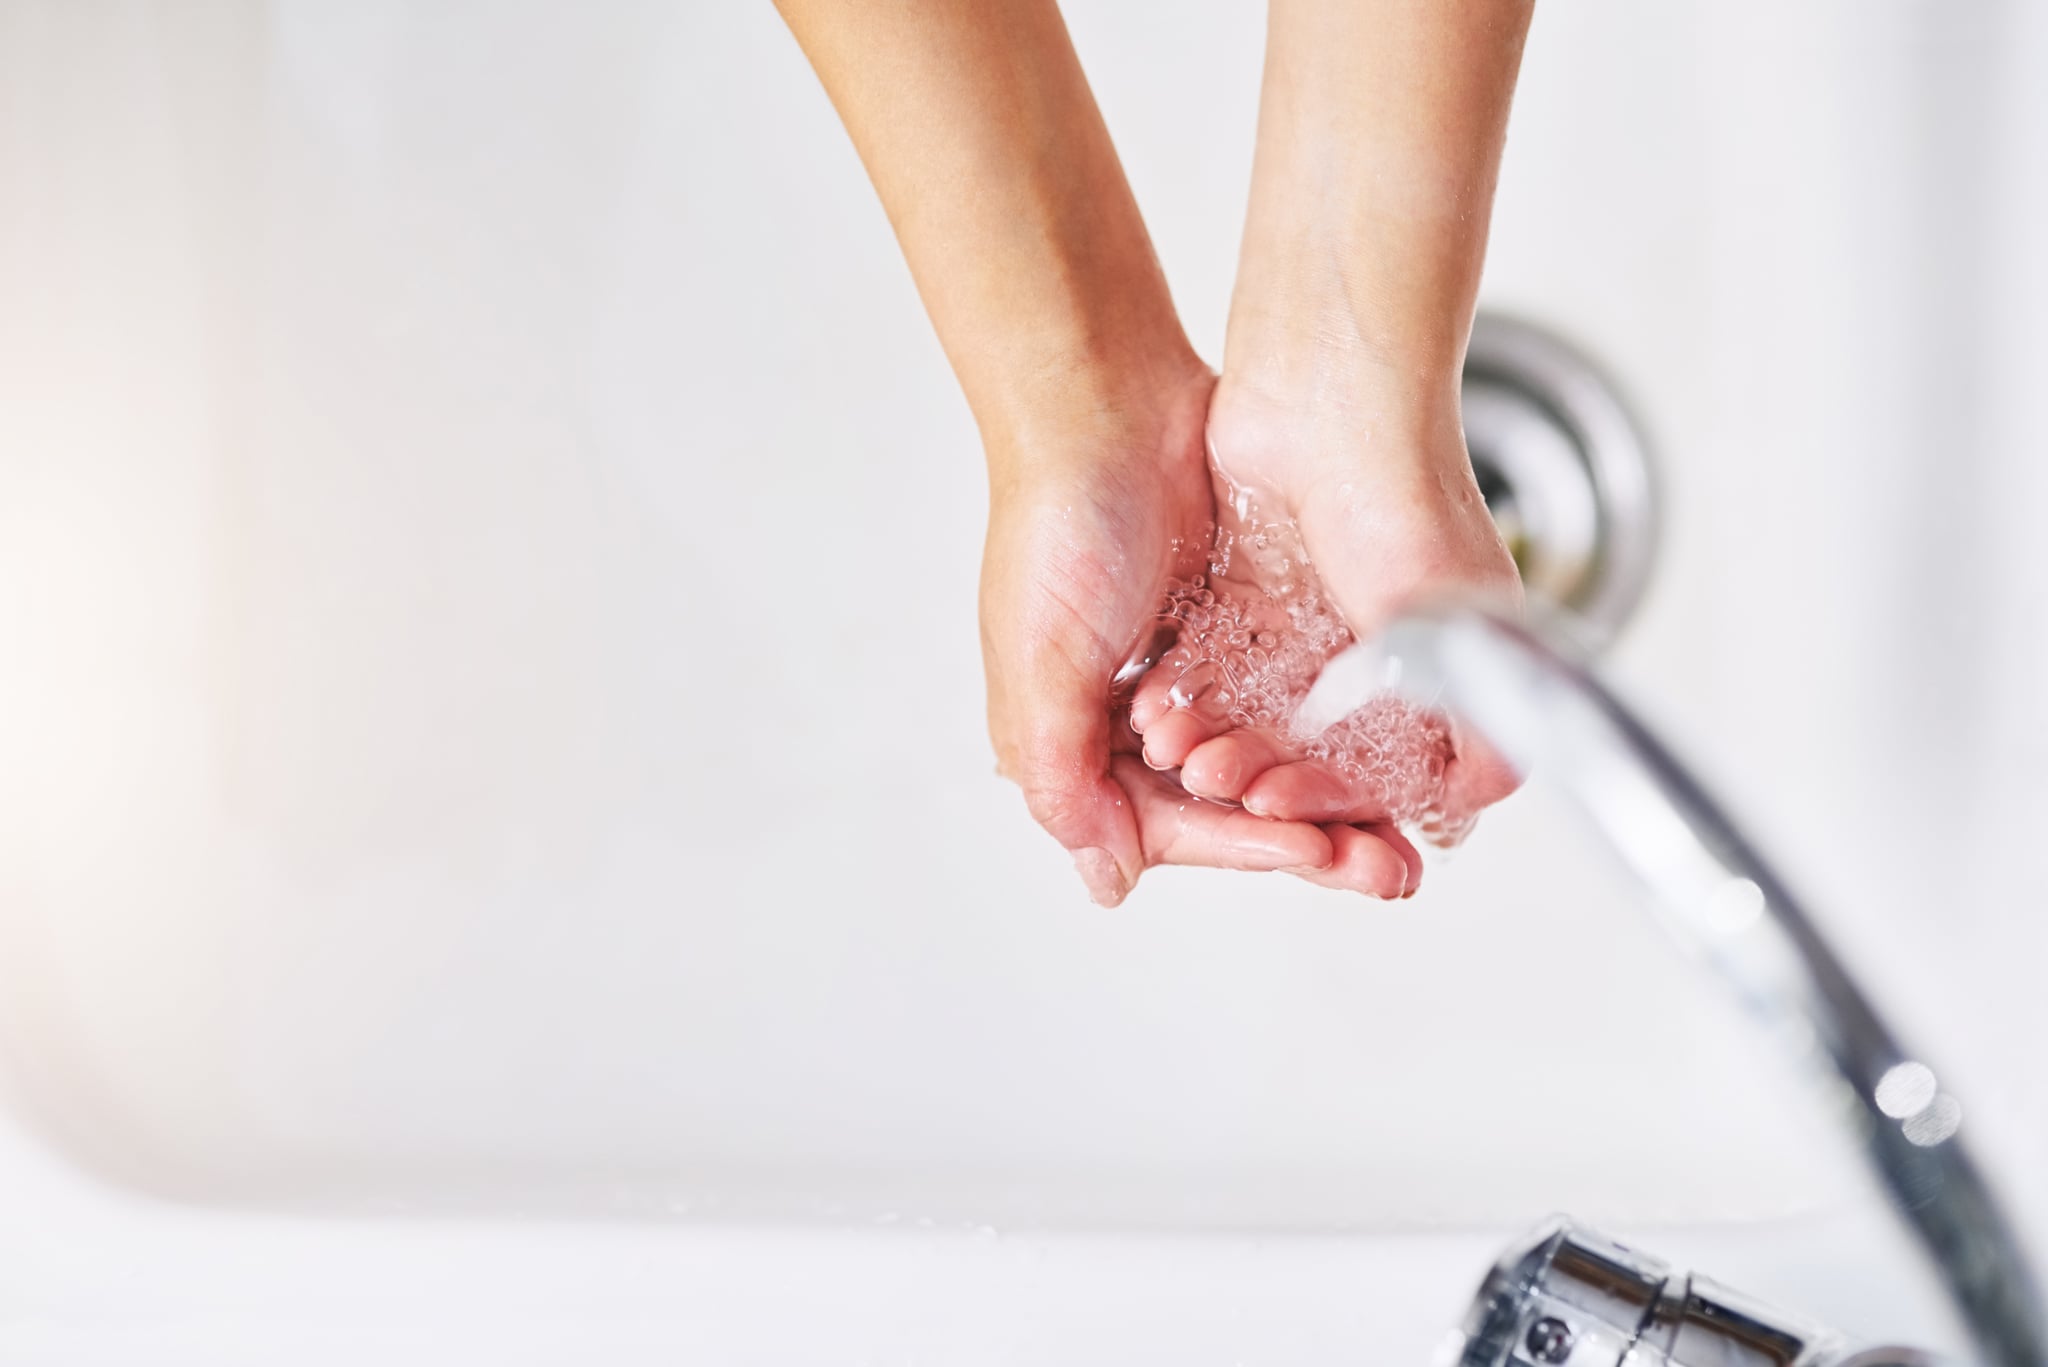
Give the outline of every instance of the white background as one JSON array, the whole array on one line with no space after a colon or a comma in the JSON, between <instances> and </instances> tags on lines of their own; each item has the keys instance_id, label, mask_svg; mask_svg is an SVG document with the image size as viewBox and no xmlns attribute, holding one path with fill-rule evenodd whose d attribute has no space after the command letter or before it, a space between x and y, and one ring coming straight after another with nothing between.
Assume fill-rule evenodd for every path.
<instances>
[{"instance_id":1,"label":"white background","mask_svg":"<svg viewBox=\"0 0 2048 1367\"><path fill-rule=\"evenodd\" d=\"M972 611L983 493L974 434L857 162L795 48L767 5L286 5L191 8L0 4L0 1045L17 1127L108 1181L205 1205L605 1221L1236 1231L1508 1230L1555 1208L1630 1227L1789 1216L1857 1202L1859 1185L1755 1040L1673 955L1550 797L1519 795L1398 909L1253 876L1163 872L1117 912L1099 912L990 768ZM2043 574L2030 545L2048 486L2035 429L2048 235L2041 20L2025 8L1652 6L1559 3L1538 15L1508 152L1485 300L1571 337L1616 376L1656 441L1668 520L1655 586L1613 661L1624 685L1718 774L1920 1036L2023 1193L2044 1140L2040 805ZM1248 172L1261 31L1256 6L1074 3L1069 18L1197 344L1217 355Z\"/></svg>"}]
</instances>

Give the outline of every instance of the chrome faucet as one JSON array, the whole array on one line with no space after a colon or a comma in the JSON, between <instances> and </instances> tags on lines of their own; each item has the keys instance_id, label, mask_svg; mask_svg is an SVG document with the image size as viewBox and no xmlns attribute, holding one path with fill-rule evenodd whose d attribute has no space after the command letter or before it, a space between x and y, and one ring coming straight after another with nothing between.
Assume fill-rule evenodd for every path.
<instances>
[{"instance_id":1,"label":"chrome faucet","mask_svg":"<svg viewBox=\"0 0 2048 1367\"><path fill-rule=\"evenodd\" d=\"M2018 1233L1965 1146L1961 1107L1923 1055L1903 1045L1788 888L1692 775L1593 675L1523 625L1482 609L1458 607L1399 620L1379 641L1384 680L1412 698L1448 710L1485 735L1524 774L1534 773L1570 798L1642 884L1667 931L1715 973L1809 1068L1861 1147L1959 1314L1982 1367L2048 1367L2048 1314ZM1465 1367L1512 1363L1626 1364L1630 1367L1772 1367L1829 1363L1902 1364L1931 1361L1910 1349L1837 1350L1810 1333L1788 1329L1776 1339L1755 1330L1770 1318L1713 1312L1711 1296L1694 1320L1690 1350L1679 1356L1676 1339L1654 1340L1659 1315L1684 1314L1665 1303L1680 1282L1651 1262L1569 1225L1558 1225L1506 1258L1488 1286L1522 1295L1514 1331L1488 1349L1468 1322ZM1666 1288L1663 1302L1651 1297L1616 1355L1573 1357L1573 1327L1565 1316L1542 1328L1536 1294L1605 1258L1610 1290L1629 1282L1619 1269Z\"/></svg>"},{"instance_id":2,"label":"chrome faucet","mask_svg":"<svg viewBox=\"0 0 2048 1367\"><path fill-rule=\"evenodd\" d=\"M1936 1367L1936 1359L1913 1347L1859 1347L1843 1336L1757 1303L1700 1275L1686 1273L1560 1218L1510 1248L1488 1275L1439 1367Z\"/></svg>"}]
</instances>

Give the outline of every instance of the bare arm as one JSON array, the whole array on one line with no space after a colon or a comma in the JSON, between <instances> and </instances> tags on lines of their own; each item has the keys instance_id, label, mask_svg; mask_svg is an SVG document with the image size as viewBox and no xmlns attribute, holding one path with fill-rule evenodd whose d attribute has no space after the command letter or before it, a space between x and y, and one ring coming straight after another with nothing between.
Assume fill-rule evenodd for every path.
<instances>
[{"instance_id":1,"label":"bare arm","mask_svg":"<svg viewBox=\"0 0 2048 1367\"><path fill-rule=\"evenodd\" d=\"M1533 3L1525 0L1272 0L1256 164L1225 367L1251 380L1287 384L1302 367L1343 361L1380 368L1416 401L1453 402L1479 283L1509 109Z\"/></svg>"},{"instance_id":2,"label":"bare arm","mask_svg":"<svg viewBox=\"0 0 2048 1367\"><path fill-rule=\"evenodd\" d=\"M1308 557L1353 633L1371 636L1403 608L1451 592L1517 602L1520 581L1475 483L1460 427L1460 374L1474 310L1513 87L1531 11L1530 0L1272 0L1254 179L1220 382L1207 429L1217 461L1236 487L1253 492L1267 515L1294 519ZM1218 742L1208 754L1160 748L1196 791L1241 798L1249 808L1294 820L1357 819L1375 810L1372 790L1302 765L1266 765L1260 748ZM1467 815L1506 795L1517 779L1478 737L1459 736L1445 777L1447 809ZM1229 785L1204 789L1220 772Z\"/></svg>"},{"instance_id":3,"label":"bare arm","mask_svg":"<svg viewBox=\"0 0 2048 1367\"><path fill-rule=\"evenodd\" d=\"M836 105L888 213L939 336L996 458L1006 460L1035 421L1061 421L1080 391L1101 403L1126 402L1118 387L1142 390L1159 377L1195 365L1139 213L1056 6L1051 0L778 0L778 5Z\"/></svg>"},{"instance_id":4,"label":"bare arm","mask_svg":"<svg viewBox=\"0 0 2048 1367\"><path fill-rule=\"evenodd\" d=\"M1214 510L1204 459L1204 426L1213 379L1189 347L1120 165L1053 0L780 0L780 7L836 104L887 210L927 308L980 427L990 470L991 508L981 596L990 726L1001 770L1020 784L1033 816L1067 849L1096 900L1119 902L1147 866L1165 862L1298 870L1367 890L1403 880L1393 853L1365 873L1332 872L1333 842L1317 825L1265 820L1233 809L1195 802L1136 758L1137 737L1110 713L1111 681L1155 611L1165 579L1187 547L1204 545Z\"/></svg>"}]
</instances>

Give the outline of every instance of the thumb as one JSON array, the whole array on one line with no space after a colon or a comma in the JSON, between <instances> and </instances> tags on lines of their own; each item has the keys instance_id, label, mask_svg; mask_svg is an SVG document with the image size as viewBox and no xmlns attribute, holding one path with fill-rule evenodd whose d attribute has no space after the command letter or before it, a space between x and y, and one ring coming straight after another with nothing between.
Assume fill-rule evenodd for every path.
<instances>
[{"instance_id":1,"label":"thumb","mask_svg":"<svg viewBox=\"0 0 2048 1367\"><path fill-rule=\"evenodd\" d=\"M1073 855L1075 865L1095 902L1114 907L1127 895L1145 866L1135 813L1124 789L1110 776L1110 713L1108 707L1108 681L1078 669L1047 644L1041 644L1026 655L1014 677L990 680L992 697L1000 698L1000 714L994 729L1001 771L1020 785L1032 817Z\"/></svg>"}]
</instances>

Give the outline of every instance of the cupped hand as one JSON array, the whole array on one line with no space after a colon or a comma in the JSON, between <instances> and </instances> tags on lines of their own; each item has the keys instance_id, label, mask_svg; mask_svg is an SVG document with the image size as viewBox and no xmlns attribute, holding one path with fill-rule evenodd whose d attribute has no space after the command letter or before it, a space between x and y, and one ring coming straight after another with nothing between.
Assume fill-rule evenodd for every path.
<instances>
[{"instance_id":1,"label":"cupped hand","mask_svg":"<svg viewBox=\"0 0 2048 1367\"><path fill-rule=\"evenodd\" d=\"M1129 690L1128 661L1143 648L1168 577L1203 563L1217 516L1204 440L1213 378L1197 370L1151 386L1140 401L1076 404L1073 414L1035 422L1028 435L990 440L991 510L981 586L981 614L990 728L1001 772L1019 784L1034 818L1069 851L1092 896L1107 906L1123 900L1146 867L1171 863L1296 872L1314 883L1397 897L1419 880L1420 860L1410 843L1390 828L1336 818L1320 821L1275 820L1191 796L1173 777L1139 761L1139 740L1120 706Z\"/></svg>"},{"instance_id":2,"label":"cupped hand","mask_svg":"<svg viewBox=\"0 0 2048 1367\"><path fill-rule=\"evenodd\" d=\"M1215 395L1208 429L1224 537L1236 548L1206 588L1273 647L1305 648L1277 601L1299 600L1304 580L1333 603L1353 637L1370 638L1402 609L1436 597L1464 593L1519 604L1520 579L1477 489L1463 443L1454 400L1420 406L1404 397L1378 398L1373 383L1317 384L1313 392L1281 398L1226 377ZM1452 841L1484 807L1513 791L1518 777L1484 741L1451 721L1409 713L1392 719L1415 734L1393 736L1376 769L1321 754L1286 725L1250 725L1234 699L1206 700L1172 688L1195 659L1186 649L1168 656L1140 682L1131 709L1148 764L1177 769L1189 793L1289 822L1417 822L1431 839ZM1250 555L1244 548L1267 523L1281 523L1279 550ZM1319 659L1348 643L1340 633L1313 643ZM1431 789L1425 812L1417 794Z\"/></svg>"}]
</instances>

